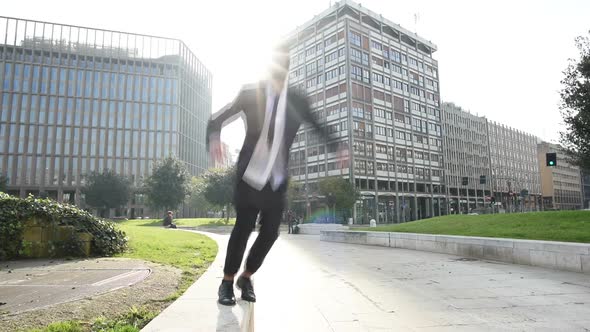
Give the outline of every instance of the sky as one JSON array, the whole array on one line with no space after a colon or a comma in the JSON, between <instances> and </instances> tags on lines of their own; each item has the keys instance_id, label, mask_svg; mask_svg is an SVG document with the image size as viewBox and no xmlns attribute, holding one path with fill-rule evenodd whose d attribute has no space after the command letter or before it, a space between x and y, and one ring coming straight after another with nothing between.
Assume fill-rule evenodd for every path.
<instances>
[{"instance_id":1,"label":"sky","mask_svg":"<svg viewBox=\"0 0 590 332\"><path fill-rule=\"evenodd\" d=\"M407 1L363 0L359 2L365 7L435 43L439 49L432 56L439 61L441 100L454 103L471 112L535 135L545 140L556 141L563 127L559 109L560 81L569 59L579 55L574 43L575 36L587 35L590 28L590 0L584 0L417 0ZM204 1L103 0L99 1L67 0L5 1L0 15L177 38L183 40L213 74L213 113L233 99L242 84L254 82L263 76L272 46L284 36L326 9L335 1L299 0ZM243 124L236 122L222 131L222 139L234 149L240 148L243 138Z\"/></svg>"}]
</instances>

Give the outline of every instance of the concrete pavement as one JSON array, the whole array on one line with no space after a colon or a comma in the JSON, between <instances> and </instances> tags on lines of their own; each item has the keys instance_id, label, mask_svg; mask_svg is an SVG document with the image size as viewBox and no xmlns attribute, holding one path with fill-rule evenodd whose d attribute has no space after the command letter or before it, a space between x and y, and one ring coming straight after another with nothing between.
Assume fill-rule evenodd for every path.
<instances>
[{"instance_id":1,"label":"concrete pavement","mask_svg":"<svg viewBox=\"0 0 590 332\"><path fill-rule=\"evenodd\" d=\"M60 303L68 302L103 293L134 284L145 279L151 272L142 261L130 259L99 258L73 261L57 260L30 260L3 262L0 268L0 311L13 314L36 309Z\"/></svg>"},{"instance_id":2,"label":"concrete pavement","mask_svg":"<svg viewBox=\"0 0 590 332\"><path fill-rule=\"evenodd\" d=\"M315 236L282 234L254 280L258 301L255 305L254 318L256 331L487 331L556 331L590 331L590 278L582 273L556 271L535 267L468 259L457 256L400 249L322 242ZM240 331L240 323L252 307L241 300L234 308L216 305L216 292L221 278L227 235L208 234L220 243L219 255L208 271L181 297L151 322L143 331Z\"/></svg>"}]
</instances>

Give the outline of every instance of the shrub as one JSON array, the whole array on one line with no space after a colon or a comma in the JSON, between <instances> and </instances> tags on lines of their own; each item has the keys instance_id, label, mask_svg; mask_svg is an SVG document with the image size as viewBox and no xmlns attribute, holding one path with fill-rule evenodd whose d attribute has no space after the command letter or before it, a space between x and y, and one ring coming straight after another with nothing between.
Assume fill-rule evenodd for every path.
<instances>
[{"instance_id":1,"label":"shrub","mask_svg":"<svg viewBox=\"0 0 590 332\"><path fill-rule=\"evenodd\" d=\"M124 233L116 228L113 223L98 218L89 213L71 205L58 203L49 199L42 199L31 196L24 199L11 196L0 192L0 260L16 258L23 247L22 239L24 228L24 222L35 217L43 222L73 226L76 232L89 233L94 237L91 243L91 251L93 255L102 256L109 256L125 251L127 241ZM69 255L80 255L80 245L76 241L76 237L72 237L62 245Z\"/></svg>"}]
</instances>

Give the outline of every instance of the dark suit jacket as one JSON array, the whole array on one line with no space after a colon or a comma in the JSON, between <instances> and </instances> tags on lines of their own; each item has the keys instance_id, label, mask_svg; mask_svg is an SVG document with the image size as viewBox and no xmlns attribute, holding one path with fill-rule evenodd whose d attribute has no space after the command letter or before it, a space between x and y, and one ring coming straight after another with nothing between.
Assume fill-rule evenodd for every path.
<instances>
[{"instance_id":1,"label":"dark suit jacket","mask_svg":"<svg viewBox=\"0 0 590 332\"><path fill-rule=\"evenodd\" d=\"M242 115L246 124L246 130L245 139L237 161L237 186L235 203L237 207L247 202L260 206L262 201L268 204L278 204L277 199L282 200L287 187L287 181L278 189L279 195L273 192L268 185L261 191L257 191L245 183L242 178L247 168L261 133L266 112L266 81L262 81L255 84L247 85L242 88L235 100L217 113L212 115L207 126L207 147L211 137L219 134L224 123ZM283 154L285 169L283 170L287 180L288 174L288 167L289 151L298 130L303 121L310 123L327 138L327 133L324 127L320 126L312 116L309 103L306 97L294 89L288 89L287 98L285 129L283 138L285 149Z\"/></svg>"}]
</instances>

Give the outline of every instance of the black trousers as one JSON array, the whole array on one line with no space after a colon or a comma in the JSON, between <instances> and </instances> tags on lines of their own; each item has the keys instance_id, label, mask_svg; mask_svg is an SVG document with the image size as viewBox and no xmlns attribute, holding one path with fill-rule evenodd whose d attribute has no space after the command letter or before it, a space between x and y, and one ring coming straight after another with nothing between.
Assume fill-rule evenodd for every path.
<instances>
[{"instance_id":1,"label":"black trousers","mask_svg":"<svg viewBox=\"0 0 590 332\"><path fill-rule=\"evenodd\" d=\"M257 191L251 188L245 183L241 182L237 187L236 208L237 216L235 225L232 231L228 244L224 269L224 273L232 275L237 273L242 262L249 237L255 226L256 221L259 211L261 214L259 234L251 248L246 261L245 269L249 272L254 273L259 269L268 253L279 235L279 228L284 206L284 196L283 191L278 192L274 192L267 186L261 191Z\"/></svg>"}]
</instances>

